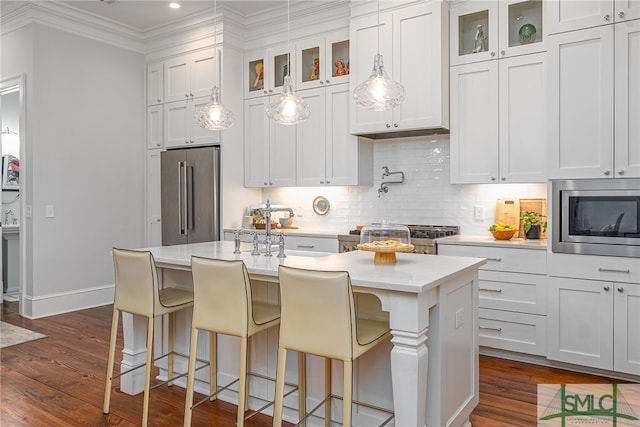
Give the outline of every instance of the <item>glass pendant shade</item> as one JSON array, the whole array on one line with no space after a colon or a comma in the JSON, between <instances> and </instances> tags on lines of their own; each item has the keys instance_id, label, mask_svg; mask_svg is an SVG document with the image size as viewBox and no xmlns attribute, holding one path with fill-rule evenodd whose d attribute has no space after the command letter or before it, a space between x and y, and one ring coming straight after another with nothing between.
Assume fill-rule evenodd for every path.
<instances>
[{"instance_id":1,"label":"glass pendant shade","mask_svg":"<svg viewBox=\"0 0 640 427\"><path fill-rule=\"evenodd\" d=\"M357 105L365 109L375 111L385 111L397 107L403 102L405 90L402 84L392 80L388 77L384 69L382 55L378 53L374 59L374 64L372 74L368 79L357 86L353 95Z\"/></svg>"},{"instance_id":2,"label":"glass pendant shade","mask_svg":"<svg viewBox=\"0 0 640 427\"><path fill-rule=\"evenodd\" d=\"M283 92L274 100L269 103L266 110L267 116L275 122L284 125L291 125L299 123L307 119L310 115L310 109L307 103L296 95L293 91L290 76L286 75L284 78Z\"/></svg>"},{"instance_id":3,"label":"glass pendant shade","mask_svg":"<svg viewBox=\"0 0 640 427\"><path fill-rule=\"evenodd\" d=\"M212 101L198 109L196 113L196 120L198 125L203 128L210 130L222 130L231 127L235 121L235 117L234 113L226 108L220 101L220 95L218 87L214 85L212 92Z\"/></svg>"}]
</instances>

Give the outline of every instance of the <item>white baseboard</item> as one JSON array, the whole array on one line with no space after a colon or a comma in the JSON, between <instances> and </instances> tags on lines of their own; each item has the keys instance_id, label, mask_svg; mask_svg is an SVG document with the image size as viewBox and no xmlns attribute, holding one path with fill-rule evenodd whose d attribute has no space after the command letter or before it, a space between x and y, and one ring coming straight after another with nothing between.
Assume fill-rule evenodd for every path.
<instances>
[{"instance_id":1,"label":"white baseboard","mask_svg":"<svg viewBox=\"0 0 640 427\"><path fill-rule=\"evenodd\" d=\"M90 288L86 288L77 290L34 297L26 295L23 299L22 311L21 315L31 319L35 319L74 311L112 304L114 300L114 294L115 284L108 285Z\"/></svg>"}]
</instances>

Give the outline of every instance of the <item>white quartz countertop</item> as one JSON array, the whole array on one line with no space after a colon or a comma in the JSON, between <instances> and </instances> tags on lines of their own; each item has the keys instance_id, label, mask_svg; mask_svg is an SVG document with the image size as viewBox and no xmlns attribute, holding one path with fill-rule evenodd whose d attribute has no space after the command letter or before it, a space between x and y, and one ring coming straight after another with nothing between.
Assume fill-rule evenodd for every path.
<instances>
[{"instance_id":1,"label":"white quartz countertop","mask_svg":"<svg viewBox=\"0 0 640 427\"><path fill-rule=\"evenodd\" d=\"M454 245L488 246L495 247L500 247L521 248L547 250L547 239L531 239L513 238L509 240L496 240L490 235L456 235L436 239L436 243L439 245L443 244Z\"/></svg>"},{"instance_id":2,"label":"white quartz countertop","mask_svg":"<svg viewBox=\"0 0 640 427\"><path fill-rule=\"evenodd\" d=\"M215 241L209 242L148 248L152 252L157 265L168 264L189 267L191 256L197 256L228 260L240 259L244 261L250 274L277 276L279 265L321 270L348 271L353 284L373 288L415 293L424 292L461 273L473 271L486 262L484 258L477 258L429 255L406 253L397 253L397 264L377 264L373 262L374 256L372 252L355 251L318 257L302 256L288 256L283 259L261 255L251 256L252 244L241 243L241 254L234 254L234 242Z\"/></svg>"}]
</instances>

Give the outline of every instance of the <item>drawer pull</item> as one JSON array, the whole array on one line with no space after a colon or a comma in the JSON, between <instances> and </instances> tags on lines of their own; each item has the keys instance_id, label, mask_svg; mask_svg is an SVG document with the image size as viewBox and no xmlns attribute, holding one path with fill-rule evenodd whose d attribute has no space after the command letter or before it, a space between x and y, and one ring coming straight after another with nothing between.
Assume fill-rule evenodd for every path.
<instances>
[{"instance_id":1,"label":"drawer pull","mask_svg":"<svg viewBox=\"0 0 640 427\"><path fill-rule=\"evenodd\" d=\"M631 270L627 269L615 269L601 268L602 267L598 268L598 271L603 272L609 272L624 273L629 274Z\"/></svg>"},{"instance_id":2,"label":"drawer pull","mask_svg":"<svg viewBox=\"0 0 640 427\"><path fill-rule=\"evenodd\" d=\"M490 292L497 293L501 293L502 291L502 289L483 288L479 288L479 291Z\"/></svg>"},{"instance_id":3,"label":"drawer pull","mask_svg":"<svg viewBox=\"0 0 640 427\"><path fill-rule=\"evenodd\" d=\"M488 261L492 261L501 262L501 258L500 257L496 258L488 257L486 258Z\"/></svg>"},{"instance_id":4,"label":"drawer pull","mask_svg":"<svg viewBox=\"0 0 640 427\"><path fill-rule=\"evenodd\" d=\"M502 332L501 331L502 328L491 327L479 325L479 329L484 330L489 330L498 332Z\"/></svg>"},{"instance_id":5,"label":"drawer pull","mask_svg":"<svg viewBox=\"0 0 640 427\"><path fill-rule=\"evenodd\" d=\"M312 249L316 246L312 245L297 245L298 248Z\"/></svg>"}]
</instances>

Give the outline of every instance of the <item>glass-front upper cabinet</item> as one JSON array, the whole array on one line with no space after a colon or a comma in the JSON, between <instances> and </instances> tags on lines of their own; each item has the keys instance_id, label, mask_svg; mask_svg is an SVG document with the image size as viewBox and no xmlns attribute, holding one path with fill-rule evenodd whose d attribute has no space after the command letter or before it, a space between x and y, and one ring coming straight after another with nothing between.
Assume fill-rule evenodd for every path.
<instances>
[{"instance_id":1,"label":"glass-front upper cabinet","mask_svg":"<svg viewBox=\"0 0 640 427\"><path fill-rule=\"evenodd\" d=\"M450 61L452 65L457 65L544 51L545 47L543 42L543 0L515 1L466 2L452 5L450 12L451 19L450 28L451 56Z\"/></svg>"},{"instance_id":2,"label":"glass-front upper cabinet","mask_svg":"<svg viewBox=\"0 0 640 427\"><path fill-rule=\"evenodd\" d=\"M295 45L290 43L291 53L287 50L287 43L271 49L251 52L245 55L245 98L250 98L281 93L285 75L289 73L290 64L295 64ZM292 72L292 78L295 78Z\"/></svg>"},{"instance_id":3,"label":"glass-front upper cabinet","mask_svg":"<svg viewBox=\"0 0 640 427\"><path fill-rule=\"evenodd\" d=\"M348 28L338 32L329 37L319 37L302 40L296 43L298 59L295 78L297 89L304 89L320 87L329 84L336 84L348 82L350 64L349 53L349 41Z\"/></svg>"}]
</instances>

